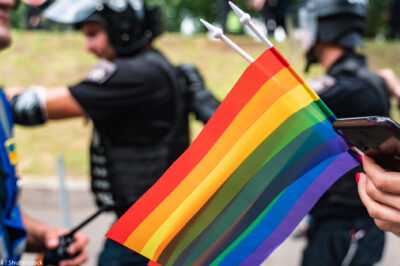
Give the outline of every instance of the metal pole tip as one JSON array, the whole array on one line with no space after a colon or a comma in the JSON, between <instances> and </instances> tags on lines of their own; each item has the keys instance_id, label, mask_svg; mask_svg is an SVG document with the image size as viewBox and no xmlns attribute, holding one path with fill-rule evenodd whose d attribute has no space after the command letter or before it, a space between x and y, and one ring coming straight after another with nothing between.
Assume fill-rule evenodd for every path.
<instances>
[{"instance_id":1,"label":"metal pole tip","mask_svg":"<svg viewBox=\"0 0 400 266\"><path fill-rule=\"evenodd\" d=\"M248 13L246 13L233 3L234 2L229 1L229 4L232 9L239 18L240 18L246 15Z\"/></svg>"}]
</instances>

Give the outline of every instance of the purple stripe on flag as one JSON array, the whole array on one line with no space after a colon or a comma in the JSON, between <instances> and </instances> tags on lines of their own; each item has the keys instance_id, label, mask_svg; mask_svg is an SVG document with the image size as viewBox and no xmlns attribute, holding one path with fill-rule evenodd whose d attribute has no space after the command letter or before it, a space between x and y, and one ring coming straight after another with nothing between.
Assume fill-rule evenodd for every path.
<instances>
[{"instance_id":1,"label":"purple stripe on flag","mask_svg":"<svg viewBox=\"0 0 400 266\"><path fill-rule=\"evenodd\" d=\"M359 162L350 154L347 152L341 155L327 167L325 171L319 175L293 206L287 215L277 227L249 257L239 265L259 265L284 241L291 233L329 187L348 171L359 165Z\"/></svg>"}]
</instances>

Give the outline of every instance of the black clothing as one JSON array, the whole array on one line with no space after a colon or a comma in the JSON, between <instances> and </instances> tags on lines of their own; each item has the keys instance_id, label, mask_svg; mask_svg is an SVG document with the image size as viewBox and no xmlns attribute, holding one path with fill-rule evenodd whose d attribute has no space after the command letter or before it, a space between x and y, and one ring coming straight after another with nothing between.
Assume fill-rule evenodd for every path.
<instances>
[{"instance_id":1,"label":"black clothing","mask_svg":"<svg viewBox=\"0 0 400 266\"><path fill-rule=\"evenodd\" d=\"M110 239L106 239L103 250L100 255L98 259L98 266L147 266L149 260L145 257L138 254L133 257L132 255L134 251Z\"/></svg>"},{"instance_id":2,"label":"black clothing","mask_svg":"<svg viewBox=\"0 0 400 266\"><path fill-rule=\"evenodd\" d=\"M222 27L223 31L226 32L227 30L226 24L227 20L228 14L230 11L231 10L229 4L228 5L229 1L227 0L220 0L220 4L219 2L220 8L220 20Z\"/></svg>"},{"instance_id":3,"label":"black clothing","mask_svg":"<svg viewBox=\"0 0 400 266\"><path fill-rule=\"evenodd\" d=\"M45 1L44 3L38 6L36 6L26 5L26 28L29 30L39 30L44 28L42 15L43 11L54 1Z\"/></svg>"},{"instance_id":4,"label":"black clothing","mask_svg":"<svg viewBox=\"0 0 400 266\"><path fill-rule=\"evenodd\" d=\"M390 21L389 19L390 27L389 38L394 39L399 39L400 37L400 18L398 14L400 13L400 0L392 0L391 2L389 11L390 15Z\"/></svg>"},{"instance_id":5,"label":"black clothing","mask_svg":"<svg viewBox=\"0 0 400 266\"><path fill-rule=\"evenodd\" d=\"M91 71L85 81L70 87L71 93L94 123L95 129L93 133L91 148L91 164L92 190L95 194L97 204L101 206L115 201L119 207L116 215L121 216L144 192L148 190L165 171L189 145L188 113L193 112L199 120L206 123L220 103L206 88L200 74L194 65L186 64L175 67L159 52L153 49L148 49L130 58L118 58L114 62L102 61Z\"/></svg>"},{"instance_id":6,"label":"black clothing","mask_svg":"<svg viewBox=\"0 0 400 266\"><path fill-rule=\"evenodd\" d=\"M117 210L117 215L121 216L142 194L150 188L168 167L187 147L189 143L188 126L188 108L185 104L185 98L177 83L175 69L157 50L149 50L130 58L117 59L113 63L107 62L101 62L99 66L93 69L86 80L70 88L72 94L93 121L95 129L93 136L91 148L91 163L92 189L96 196L96 201L100 206L113 199L120 206Z\"/></svg>"},{"instance_id":7,"label":"black clothing","mask_svg":"<svg viewBox=\"0 0 400 266\"><path fill-rule=\"evenodd\" d=\"M349 248L351 230L366 230L365 240L361 239L358 248L369 255L363 258L358 252L350 265L372 265L381 258L384 240L384 232L378 229L359 198L355 174L363 171L361 166L341 177L321 198L310 212L312 219L311 226L308 237L309 241L304 253L303 266L318 265L342 265L336 261L343 261ZM338 118L376 115L377 116L388 116L390 104L387 86L381 78L367 69L365 57L354 53L348 52L338 59L328 71L326 75L316 79L309 83ZM371 247L368 243L371 236L379 248ZM370 260L364 264L360 263L366 258ZM329 250L338 249L336 253Z\"/></svg>"},{"instance_id":8,"label":"black clothing","mask_svg":"<svg viewBox=\"0 0 400 266\"><path fill-rule=\"evenodd\" d=\"M285 20L286 13L288 8L289 2L288 0L268 0L270 1L265 1L264 5L261 11L261 14L263 18L268 31L268 34L272 35L277 26L281 26L285 29L286 29ZM275 21L272 23L270 22Z\"/></svg>"},{"instance_id":9,"label":"black clothing","mask_svg":"<svg viewBox=\"0 0 400 266\"><path fill-rule=\"evenodd\" d=\"M71 93L88 115L93 121L97 129L107 136L112 144L118 146L143 146L150 145L167 133L172 122L174 109L172 93L172 89L165 74L156 66L145 61L142 54L137 56L128 58L118 58L113 63L116 69L109 79L103 83L92 80L86 80L69 88ZM147 52L154 52L154 49Z\"/></svg>"},{"instance_id":10,"label":"black clothing","mask_svg":"<svg viewBox=\"0 0 400 266\"><path fill-rule=\"evenodd\" d=\"M353 53L347 53L338 59L326 73L336 79L336 84L330 88L327 88L320 96L337 117L341 118L348 117L373 115L388 116L390 107L389 100L389 93L386 85L382 79L367 69L366 60L364 56ZM371 80L367 80L368 77L361 77L354 73L362 69L369 72L365 76L369 75ZM373 82L378 84L373 86ZM377 81L372 81L373 78Z\"/></svg>"},{"instance_id":11,"label":"black clothing","mask_svg":"<svg viewBox=\"0 0 400 266\"><path fill-rule=\"evenodd\" d=\"M373 265L381 259L380 255L383 251L384 241L383 232L376 227L372 219L356 219L354 220L332 219L322 223L312 223L307 233L309 240L309 244L304 251L302 265L313 266L338 266L343 265L362 266ZM355 238L354 234L360 229L365 231L365 236L361 235L359 239ZM352 244L356 248L354 254L348 253ZM342 263L347 254L350 264ZM371 250L374 252L365 252Z\"/></svg>"}]
</instances>

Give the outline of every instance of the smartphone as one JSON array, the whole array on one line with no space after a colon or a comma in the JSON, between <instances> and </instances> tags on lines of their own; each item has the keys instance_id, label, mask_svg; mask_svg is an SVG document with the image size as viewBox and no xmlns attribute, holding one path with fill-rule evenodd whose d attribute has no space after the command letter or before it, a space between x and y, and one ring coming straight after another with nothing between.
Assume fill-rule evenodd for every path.
<instances>
[{"instance_id":1,"label":"smartphone","mask_svg":"<svg viewBox=\"0 0 400 266\"><path fill-rule=\"evenodd\" d=\"M334 121L333 126L337 133L344 137L348 143L372 158L374 158L377 163L387 170L400 171L400 125L391 119L386 117L371 116L367 117L345 118Z\"/></svg>"}]
</instances>

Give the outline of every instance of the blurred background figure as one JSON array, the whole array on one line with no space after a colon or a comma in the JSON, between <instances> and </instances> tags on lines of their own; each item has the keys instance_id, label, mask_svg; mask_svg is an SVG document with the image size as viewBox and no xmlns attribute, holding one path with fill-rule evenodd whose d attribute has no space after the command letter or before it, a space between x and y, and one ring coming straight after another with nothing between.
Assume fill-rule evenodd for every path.
<instances>
[{"instance_id":1,"label":"blurred background figure","mask_svg":"<svg viewBox=\"0 0 400 266\"><path fill-rule=\"evenodd\" d=\"M231 9L228 3L229 3L230 0L220 0L220 13L221 21L220 19L221 26L224 32L229 33L228 29L227 28L227 21L229 12L231 12ZM233 0L232 0L232 2L237 2Z\"/></svg>"},{"instance_id":2,"label":"blurred background figure","mask_svg":"<svg viewBox=\"0 0 400 266\"><path fill-rule=\"evenodd\" d=\"M383 79L369 70L367 64L367 57L355 51L357 47L363 46L362 33L367 13L367 1L333 0L305 0L298 11L298 18L301 30L299 35L304 42L303 46L307 51L306 58L307 62L306 71L315 63L319 65L325 70L327 74L311 79L308 83L338 118L375 115L388 116L390 108L389 93L387 86ZM330 265L373 265L381 259L385 240L383 231L378 228L362 203L358 194L355 174L362 171L361 167L350 172L336 182L322 197L311 211L309 228L307 232L308 242L303 254L302 266Z\"/></svg>"},{"instance_id":3,"label":"blurred background figure","mask_svg":"<svg viewBox=\"0 0 400 266\"><path fill-rule=\"evenodd\" d=\"M392 0L391 4L390 5L389 12L390 16L389 21L389 28L390 26L389 33L389 38L392 39L399 39L400 37L400 0Z\"/></svg>"},{"instance_id":4,"label":"blurred background figure","mask_svg":"<svg viewBox=\"0 0 400 266\"><path fill-rule=\"evenodd\" d=\"M43 3L37 6L35 6L27 5L26 10L26 28L29 30L39 30L44 28L42 12L51 4L51 1L44 1Z\"/></svg>"},{"instance_id":5,"label":"blurred background figure","mask_svg":"<svg viewBox=\"0 0 400 266\"><path fill-rule=\"evenodd\" d=\"M26 4L25 10L26 22L26 29L31 30L36 30L43 29L44 27L43 20L44 18L42 14L45 9L50 5L52 1L50 0L27 0L23 2Z\"/></svg>"},{"instance_id":6,"label":"blurred background figure","mask_svg":"<svg viewBox=\"0 0 400 266\"><path fill-rule=\"evenodd\" d=\"M247 6L254 9L260 13L263 18L265 24L268 31L268 35L274 36L275 29L276 30L285 32L286 30L285 18L288 8L289 4L289 0L248 0Z\"/></svg>"}]
</instances>

